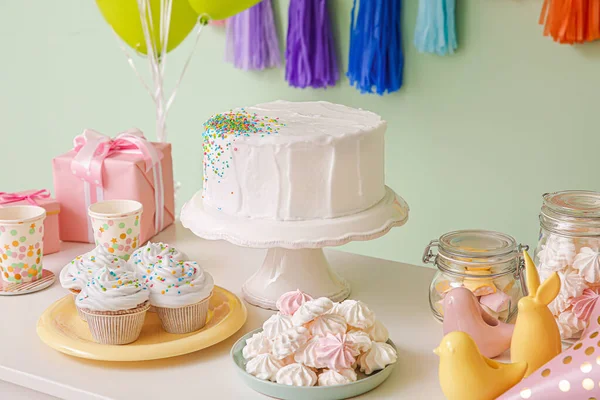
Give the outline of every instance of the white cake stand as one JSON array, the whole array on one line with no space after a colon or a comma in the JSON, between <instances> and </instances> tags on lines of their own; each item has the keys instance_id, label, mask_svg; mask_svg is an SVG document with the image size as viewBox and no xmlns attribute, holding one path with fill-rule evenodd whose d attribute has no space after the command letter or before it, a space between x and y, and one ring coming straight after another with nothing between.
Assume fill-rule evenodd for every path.
<instances>
[{"instance_id":1,"label":"white cake stand","mask_svg":"<svg viewBox=\"0 0 600 400\"><path fill-rule=\"evenodd\" d=\"M199 237L210 240L225 240L239 246L269 249L261 267L244 285L242 289L245 300L252 304L263 308L276 309L275 303L282 293L298 289L310 294L314 297L328 297L334 301L341 301L350 295L350 285L331 269L323 251L323 247L338 246L354 241L372 240L386 234L392 227L404 225L408 218L409 208L405 201L392 190L386 186L386 193L383 199L373 207L357 214L331 219L296 221L281 221L235 217L204 205L201 192L196 193L193 198L184 205L181 214L181 223Z\"/></svg>"}]
</instances>

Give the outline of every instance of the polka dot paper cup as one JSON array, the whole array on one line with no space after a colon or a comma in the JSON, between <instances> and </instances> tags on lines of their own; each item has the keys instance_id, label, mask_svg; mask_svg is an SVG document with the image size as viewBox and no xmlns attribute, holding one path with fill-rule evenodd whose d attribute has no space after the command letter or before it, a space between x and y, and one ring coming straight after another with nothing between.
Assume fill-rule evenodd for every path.
<instances>
[{"instance_id":1,"label":"polka dot paper cup","mask_svg":"<svg viewBox=\"0 0 600 400\"><path fill-rule=\"evenodd\" d=\"M140 226L143 208L141 203L131 200L110 200L100 202L90 205L88 211L91 221L94 233L95 244L104 246L109 252L123 259L128 260L133 251L139 246Z\"/></svg>"},{"instance_id":2,"label":"polka dot paper cup","mask_svg":"<svg viewBox=\"0 0 600 400\"><path fill-rule=\"evenodd\" d=\"M42 277L43 241L44 230L43 223L47 213L43 207L24 205L22 206L11 206L0 208L0 271L3 281L16 284L34 281Z\"/></svg>"}]
</instances>

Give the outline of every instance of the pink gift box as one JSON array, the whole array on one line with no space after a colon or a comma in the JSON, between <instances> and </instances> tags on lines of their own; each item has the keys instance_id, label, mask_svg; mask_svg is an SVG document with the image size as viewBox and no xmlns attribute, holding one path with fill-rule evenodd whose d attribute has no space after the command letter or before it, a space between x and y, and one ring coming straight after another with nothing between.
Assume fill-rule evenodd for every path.
<instances>
[{"instance_id":1,"label":"pink gift box","mask_svg":"<svg viewBox=\"0 0 600 400\"><path fill-rule=\"evenodd\" d=\"M175 212L173 171L172 166L171 145L167 143L155 143L146 141L141 132L135 130L123 133L112 139L93 131L86 130L83 135L76 137L74 149L53 159L53 175L56 196L61 205L60 222L60 240L67 241L95 243L87 210L89 205L101 200L124 199L135 200L143 204L143 212L141 220L140 245L174 222Z\"/></svg>"},{"instance_id":2,"label":"pink gift box","mask_svg":"<svg viewBox=\"0 0 600 400\"><path fill-rule=\"evenodd\" d=\"M44 221L43 254L46 255L60 251L59 224L60 205L58 201L50 197L50 193L46 190L28 190L23 192L11 193L0 192L0 207L19 205L36 205L42 207L46 210L46 217Z\"/></svg>"}]
</instances>

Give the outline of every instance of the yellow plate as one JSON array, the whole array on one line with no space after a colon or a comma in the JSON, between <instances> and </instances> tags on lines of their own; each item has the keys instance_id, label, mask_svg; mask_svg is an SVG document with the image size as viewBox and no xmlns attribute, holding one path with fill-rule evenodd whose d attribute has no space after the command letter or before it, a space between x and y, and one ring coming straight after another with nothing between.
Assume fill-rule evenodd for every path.
<instances>
[{"instance_id":1,"label":"yellow plate","mask_svg":"<svg viewBox=\"0 0 600 400\"><path fill-rule=\"evenodd\" d=\"M221 287L215 286L210 302L207 324L202 330L187 334L171 334L164 331L156 313L147 313L144 325L139 339L133 343L121 346L111 345L103 345L93 342L87 323L80 319L77 313L72 294L68 295L54 303L42 314L37 324L37 332L42 341L49 346L68 355L95 360L112 361L140 361L172 357L193 352L209 347L226 339L239 330L245 322L247 317L247 309L237 296Z\"/></svg>"}]
</instances>

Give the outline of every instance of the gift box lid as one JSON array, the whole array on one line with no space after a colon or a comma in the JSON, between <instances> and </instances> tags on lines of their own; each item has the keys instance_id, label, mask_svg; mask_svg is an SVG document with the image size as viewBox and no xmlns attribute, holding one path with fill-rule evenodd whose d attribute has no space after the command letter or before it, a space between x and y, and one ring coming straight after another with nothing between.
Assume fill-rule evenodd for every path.
<instances>
[{"instance_id":1,"label":"gift box lid","mask_svg":"<svg viewBox=\"0 0 600 400\"><path fill-rule=\"evenodd\" d=\"M33 189L24 191L11 193L7 192L0 192L0 207L16 205L36 205L45 208L47 215L59 214L60 210L60 203L55 199L51 197L47 197L50 193L46 190ZM27 199L31 199L35 204L33 204Z\"/></svg>"}]
</instances>

